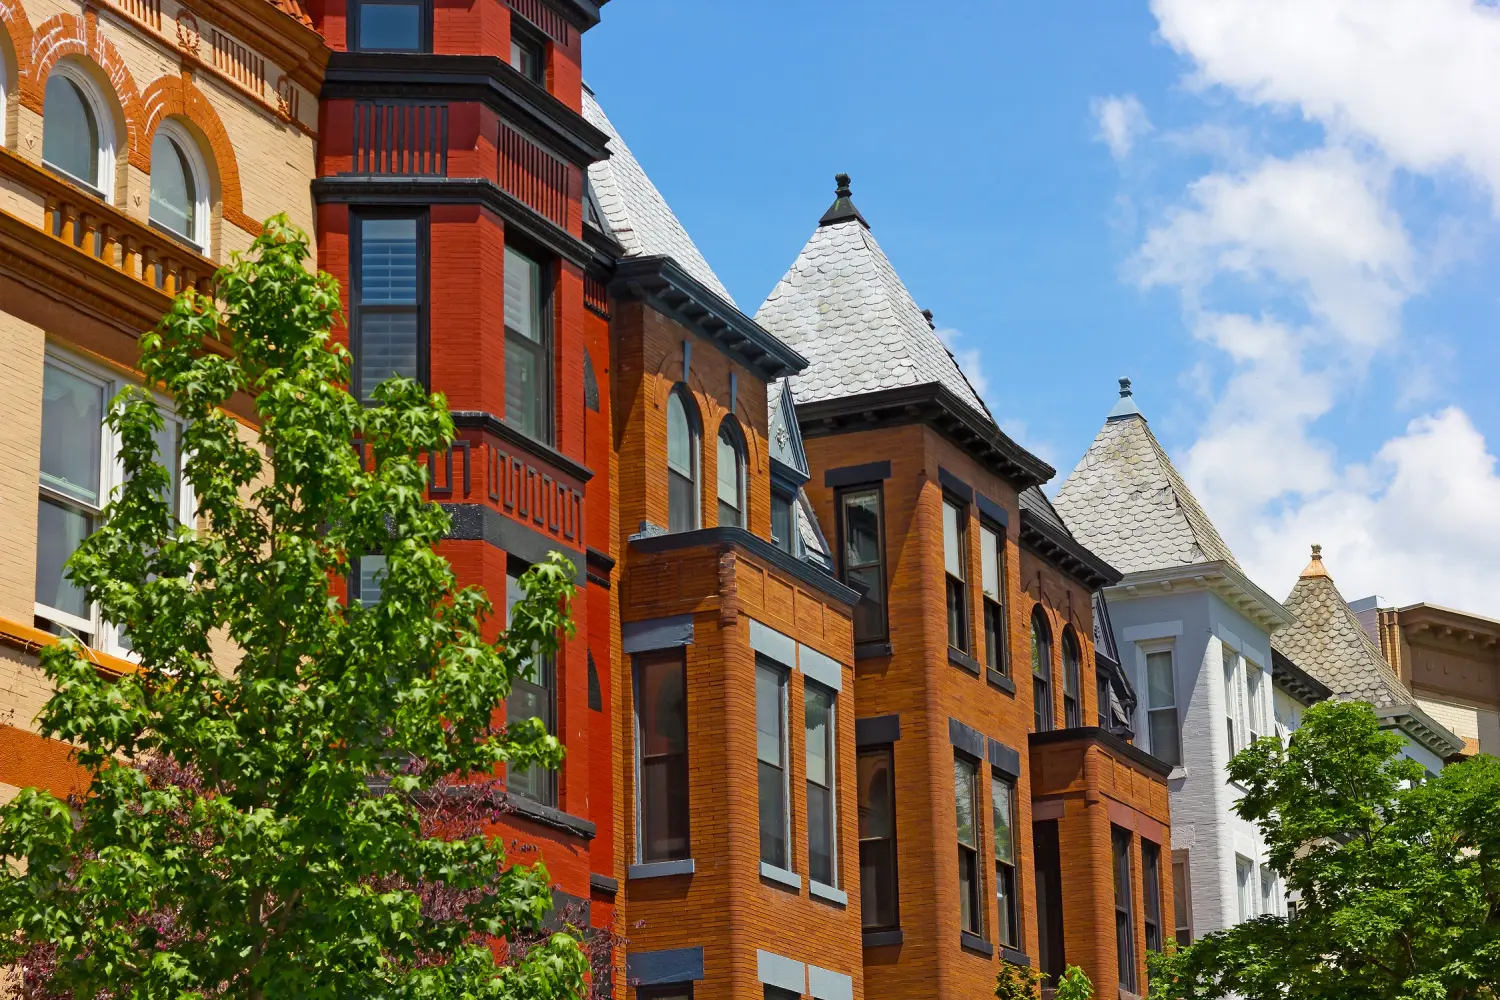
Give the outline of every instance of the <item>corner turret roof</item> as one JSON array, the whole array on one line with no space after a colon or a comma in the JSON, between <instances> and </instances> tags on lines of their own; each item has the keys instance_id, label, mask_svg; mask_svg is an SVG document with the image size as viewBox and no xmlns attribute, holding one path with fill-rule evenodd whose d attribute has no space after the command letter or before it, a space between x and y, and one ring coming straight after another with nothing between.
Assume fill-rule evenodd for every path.
<instances>
[{"instance_id":1,"label":"corner turret roof","mask_svg":"<svg viewBox=\"0 0 1500 1000\"><path fill-rule=\"evenodd\" d=\"M1134 401L1128 379L1121 379L1121 396L1094 440L1057 495L1053 503L1077 539L1124 573L1220 561L1239 569L1233 554L1166 454Z\"/></svg>"}]
</instances>

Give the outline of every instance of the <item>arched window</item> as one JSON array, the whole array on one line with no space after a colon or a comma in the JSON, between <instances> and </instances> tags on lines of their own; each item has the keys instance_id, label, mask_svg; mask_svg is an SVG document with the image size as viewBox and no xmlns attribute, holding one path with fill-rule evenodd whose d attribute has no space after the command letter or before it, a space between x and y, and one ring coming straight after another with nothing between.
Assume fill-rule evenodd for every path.
<instances>
[{"instance_id":1,"label":"arched window","mask_svg":"<svg viewBox=\"0 0 1500 1000\"><path fill-rule=\"evenodd\" d=\"M1033 613L1031 623L1031 654L1033 678L1034 731L1042 732L1054 729L1053 720L1051 687L1052 669L1052 638L1050 628L1041 607L1037 607Z\"/></svg>"},{"instance_id":2,"label":"arched window","mask_svg":"<svg viewBox=\"0 0 1500 1000\"><path fill-rule=\"evenodd\" d=\"M699 526L698 480L700 463L700 437L696 409L687 395L686 386L677 386L668 397L667 416L668 529L673 532L694 530Z\"/></svg>"},{"instance_id":3,"label":"arched window","mask_svg":"<svg viewBox=\"0 0 1500 1000\"><path fill-rule=\"evenodd\" d=\"M52 170L90 189L108 202L113 185L114 149L112 125L102 99L93 83L82 68L69 60L63 60L54 67L45 88L43 132L43 162Z\"/></svg>"},{"instance_id":4,"label":"arched window","mask_svg":"<svg viewBox=\"0 0 1500 1000\"><path fill-rule=\"evenodd\" d=\"M744 458L741 435L731 418L726 418L722 424L717 438L717 475L718 525L723 526L746 527Z\"/></svg>"},{"instance_id":5,"label":"arched window","mask_svg":"<svg viewBox=\"0 0 1500 1000\"><path fill-rule=\"evenodd\" d=\"M169 119L160 125L151 144L150 224L191 244L206 254L208 248L208 185L201 159L191 138L181 126Z\"/></svg>"},{"instance_id":6,"label":"arched window","mask_svg":"<svg viewBox=\"0 0 1500 1000\"><path fill-rule=\"evenodd\" d=\"M1081 685L1081 651L1072 627L1068 626L1063 631L1062 642L1065 728L1077 728L1082 726Z\"/></svg>"}]
</instances>

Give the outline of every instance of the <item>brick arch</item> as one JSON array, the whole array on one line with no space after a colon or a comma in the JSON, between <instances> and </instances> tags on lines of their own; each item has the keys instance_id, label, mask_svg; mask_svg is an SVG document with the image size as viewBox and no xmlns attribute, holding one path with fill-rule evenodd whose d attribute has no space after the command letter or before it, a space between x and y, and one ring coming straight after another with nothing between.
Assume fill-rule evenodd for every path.
<instances>
[{"instance_id":1,"label":"brick arch","mask_svg":"<svg viewBox=\"0 0 1500 1000\"><path fill-rule=\"evenodd\" d=\"M33 41L33 32L28 18L17 0L0 0L0 32L8 36L10 47L15 63L11 68L15 74L14 85L18 91L22 88L22 81L28 79L31 62L31 53ZM4 109L0 107L0 114L4 114Z\"/></svg>"},{"instance_id":2,"label":"brick arch","mask_svg":"<svg viewBox=\"0 0 1500 1000\"><path fill-rule=\"evenodd\" d=\"M190 74L185 72L179 76L163 76L148 85L141 99L142 113L141 145L146 154L148 174L151 144L158 128L167 117L181 117L195 126L207 140L212 159L211 168L216 174L219 187L222 219L257 236L262 232L262 226L243 211L241 184L234 148L220 118L205 94L197 87Z\"/></svg>"},{"instance_id":3,"label":"brick arch","mask_svg":"<svg viewBox=\"0 0 1500 1000\"><path fill-rule=\"evenodd\" d=\"M66 56L76 56L93 63L107 80L124 119L125 133L120 144L126 149L129 163L141 170L149 170L149 148L141 146L140 125L143 119L139 90L123 58L113 44L99 34L96 14L90 9L82 19L72 14L60 13L46 19L34 30L29 48L31 67L20 87L23 105L40 114L44 111L46 81L56 63Z\"/></svg>"}]
</instances>

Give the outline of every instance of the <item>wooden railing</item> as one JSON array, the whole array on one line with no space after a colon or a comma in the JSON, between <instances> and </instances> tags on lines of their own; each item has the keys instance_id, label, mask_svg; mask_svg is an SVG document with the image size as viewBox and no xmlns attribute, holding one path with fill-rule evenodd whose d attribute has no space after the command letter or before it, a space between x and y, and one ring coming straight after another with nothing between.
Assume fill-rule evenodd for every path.
<instances>
[{"instance_id":1,"label":"wooden railing","mask_svg":"<svg viewBox=\"0 0 1500 1000\"><path fill-rule=\"evenodd\" d=\"M42 219L25 219L62 243L100 261L134 279L171 295L191 286L205 294L212 294L214 263L190 247L138 221L84 189L9 151L0 150L0 178L12 181L42 203Z\"/></svg>"}]
</instances>

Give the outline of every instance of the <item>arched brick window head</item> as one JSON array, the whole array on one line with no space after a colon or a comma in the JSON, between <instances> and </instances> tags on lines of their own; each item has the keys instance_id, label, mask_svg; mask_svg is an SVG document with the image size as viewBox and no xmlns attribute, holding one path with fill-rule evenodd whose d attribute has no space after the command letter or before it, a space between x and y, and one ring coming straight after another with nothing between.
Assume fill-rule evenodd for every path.
<instances>
[{"instance_id":1,"label":"arched brick window head","mask_svg":"<svg viewBox=\"0 0 1500 1000\"><path fill-rule=\"evenodd\" d=\"M101 97L85 73L70 62L57 63L48 79L45 89L43 123L43 162L52 171L88 189L108 202L113 185L114 147L113 130Z\"/></svg>"}]
</instances>

